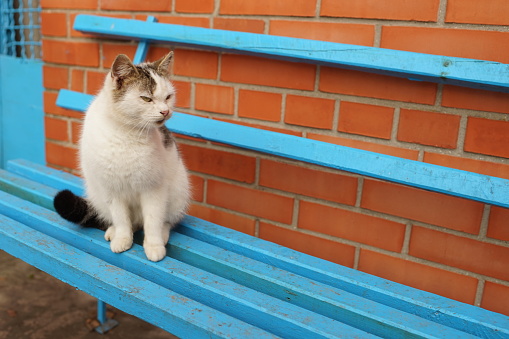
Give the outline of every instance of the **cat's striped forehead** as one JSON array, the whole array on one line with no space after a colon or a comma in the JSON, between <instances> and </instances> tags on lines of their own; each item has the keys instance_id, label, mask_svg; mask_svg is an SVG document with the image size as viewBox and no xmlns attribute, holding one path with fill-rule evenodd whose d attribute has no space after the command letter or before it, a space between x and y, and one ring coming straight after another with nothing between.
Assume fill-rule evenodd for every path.
<instances>
[{"instance_id":1,"label":"cat's striped forehead","mask_svg":"<svg viewBox=\"0 0 509 339\"><path fill-rule=\"evenodd\" d=\"M152 65L148 63L143 63L145 64L136 65L135 68L137 72L136 73L133 80L133 84L137 85L140 91L147 92L153 94L155 91L158 83L155 78L158 77L162 77L156 73L157 71Z\"/></svg>"},{"instance_id":2,"label":"cat's striped forehead","mask_svg":"<svg viewBox=\"0 0 509 339\"><path fill-rule=\"evenodd\" d=\"M118 86L114 91L114 97L117 101L123 98L128 91L135 90L150 96L154 95L159 90L167 91L173 89L168 80L167 74L163 74L155 67L153 63L144 63L137 65L133 65L133 71L121 79L121 86Z\"/></svg>"},{"instance_id":3,"label":"cat's striped forehead","mask_svg":"<svg viewBox=\"0 0 509 339\"><path fill-rule=\"evenodd\" d=\"M134 66L128 56L121 54L117 56L112 66L111 76L114 83L113 90L113 97L114 101L121 101L129 92L136 91L145 94L139 94L144 96L148 95L150 97L159 91L159 95L163 95L162 92L174 92L174 89L169 80L169 67L173 56L173 52L171 52L159 60L152 62L142 63ZM165 96L166 97L173 93L166 93Z\"/></svg>"}]
</instances>

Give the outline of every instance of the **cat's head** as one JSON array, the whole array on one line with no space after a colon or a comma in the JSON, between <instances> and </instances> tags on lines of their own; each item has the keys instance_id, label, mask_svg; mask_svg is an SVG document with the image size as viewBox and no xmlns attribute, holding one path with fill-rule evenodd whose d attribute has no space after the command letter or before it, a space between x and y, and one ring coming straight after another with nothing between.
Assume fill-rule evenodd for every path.
<instances>
[{"instance_id":1,"label":"cat's head","mask_svg":"<svg viewBox=\"0 0 509 339\"><path fill-rule=\"evenodd\" d=\"M169 79L169 67L173 56L173 52L171 52L156 62L144 63L135 66L126 55L121 54L117 56L111 68L112 96L114 105L118 108L117 113L122 115L120 117L126 125L136 126L140 128L154 127L158 127L171 117L175 100L175 89Z\"/></svg>"}]
</instances>

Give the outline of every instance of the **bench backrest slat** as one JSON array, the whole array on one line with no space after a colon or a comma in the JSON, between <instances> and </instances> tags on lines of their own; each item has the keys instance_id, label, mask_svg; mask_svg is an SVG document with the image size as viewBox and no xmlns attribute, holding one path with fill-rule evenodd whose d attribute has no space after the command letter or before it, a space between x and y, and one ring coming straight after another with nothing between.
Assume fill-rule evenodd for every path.
<instances>
[{"instance_id":1,"label":"bench backrest slat","mask_svg":"<svg viewBox=\"0 0 509 339\"><path fill-rule=\"evenodd\" d=\"M427 81L509 92L509 65L495 62L426 54L313 40L240 32L175 25L87 15L78 15L73 27L80 32L126 39L146 40L156 42L166 42L176 45L192 47L197 46L201 49L224 51L231 51L236 53L262 56L272 58L365 71Z\"/></svg>"},{"instance_id":2,"label":"bench backrest slat","mask_svg":"<svg viewBox=\"0 0 509 339\"><path fill-rule=\"evenodd\" d=\"M167 124L168 128L176 133L221 143L336 169L433 191L452 195L504 207L509 207L509 180L478 174L396 157L327 143L289 135L239 125L190 115L176 112ZM92 100L92 96L67 90L60 90L57 102L57 106L84 112Z\"/></svg>"}]
</instances>

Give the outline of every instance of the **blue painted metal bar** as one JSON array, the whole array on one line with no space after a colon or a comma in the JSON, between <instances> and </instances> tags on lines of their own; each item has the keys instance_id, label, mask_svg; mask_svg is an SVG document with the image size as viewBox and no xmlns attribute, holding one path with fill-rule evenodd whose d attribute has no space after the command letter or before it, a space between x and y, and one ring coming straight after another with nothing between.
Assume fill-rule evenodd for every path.
<instances>
[{"instance_id":1,"label":"blue painted metal bar","mask_svg":"<svg viewBox=\"0 0 509 339\"><path fill-rule=\"evenodd\" d=\"M99 300L98 299L97 310L97 318L100 323L105 323L107 320L106 312L107 312L106 306L107 306L103 301Z\"/></svg>"},{"instance_id":2,"label":"blue painted metal bar","mask_svg":"<svg viewBox=\"0 0 509 339\"><path fill-rule=\"evenodd\" d=\"M162 328L182 338L232 338L236 337L275 338L271 334L256 328L160 286L118 267L112 265L92 255L88 254L5 216L0 214L0 248L30 264L87 293L157 326Z\"/></svg>"},{"instance_id":3,"label":"blue painted metal bar","mask_svg":"<svg viewBox=\"0 0 509 339\"><path fill-rule=\"evenodd\" d=\"M176 45L262 56L272 58L352 69L428 81L500 91L509 93L509 65L495 62L417 53L353 45L259 34L210 29L204 28L146 22L128 19L121 19L78 14L73 28L83 32L109 36L122 39L138 39L159 42L168 42Z\"/></svg>"},{"instance_id":4,"label":"blue painted metal bar","mask_svg":"<svg viewBox=\"0 0 509 339\"><path fill-rule=\"evenodd\" d=\"M134 64L138 64L142 62L146 59L146 55L148 51L149 47L149 41L147 40L140 40L138 44L137 48L133 61ZM153 23L157 22L156 18L153 16L148 16L146 20L147 23Z\"/></svg>"},{"instance_id":5,"label":"blue painted metal bar","mask_svg":"<svg viewBox=\"0 0 509 339\"><path fill-rule=\"evenodd\" d=\"M352 303L365 306L364 309L378 309L353 297L358 296L428 320L482 337L488 337L497 334L503 337L509 337L509 321L507 317L429 293L398 284L291 250L193 217L187 216L176 231L194 239L190 239L174 233L169 252L172 257L184 262L188 263L255 289L263 288L265 293L275 293L270 291L286 286L286 290L292 292L280 294L291 298L291 302L310 309L317 303L336 298L337 302ZM294 299L306 298L306 291L301 289L302 284L306 285L306 280L292 281L285 277L272 276L279 271L273 268L267 270L260 263L266 264L325 285L332 287L331 292L338 288L346 299L339 300L333 295L327 298L326 288L315 290L317 301L298 304ZM198 246L192 244L195 239L215 246L209 247L202 243ZM60 171L48 169L56 173L46 172L42 175L61 175ZM223 249L243 256L238 257L219 249ZM383 310L382 315L392 314ZM255 273L257 268L262 274ZM411 324L411 320L404 323Z\"/></svg>"},{"instance_id":6,"label":"blue painted metal bar","mask_svg":"<svg viewBox=\"0 0 509 339\"><path fill-rule=\"evenodd\" d=\"M99 321L100 325L95 328L95 331L101 334L105 334L106 333L110 330L115 327L119 324L116 320L109 318L107 318L107 304L103 301L99 299L97 301L97 320Z\"/></svg>"},{"instance_id":7,"label":"blue painted metal bar","mask_svg":"<svg viewBox=\"0 0 509 339\"><path fill-rule=\"evenodd\" d=\"M0 191L0 214L13 219L81 250L86 251L114 266L123 268L168 289L236 318L277 335L289 338L338 338L344 336L374 337L363 331L273 298L168 257L159 263L148 262L140 245L136 244L128 251L121 255L111 252L109 245L104 239L102 231L82 228L64 221L55 213ZM171 274L171 279L166 278Z\"/></svg>"},{"instance_id":8,"label":"blue painted metal bar","mask_svg":"<svg viewBox=\"0 0 509 339\"><path fill-rule=\"evenodd\" d=\"M509 208L509 180L479 174L371 152L274 132L229 123L181 113L174 113L173 117L168 121L167 126L173 132L193 137L212 141L323 166L349 172L442 193ZM92 97L65 90L61 90L56 104L65 108L74 109L82 111L87 107Z\"/></svg>"}]
</instances>

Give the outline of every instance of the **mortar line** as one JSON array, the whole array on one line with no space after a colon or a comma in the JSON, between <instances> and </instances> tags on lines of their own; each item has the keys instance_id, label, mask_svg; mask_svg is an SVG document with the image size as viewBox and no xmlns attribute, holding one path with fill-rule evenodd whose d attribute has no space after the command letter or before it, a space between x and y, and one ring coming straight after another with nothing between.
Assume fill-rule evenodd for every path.
<instances>
[{"instance_id":1,"label":"mortar line","mask_svg":"<svg viewBox=\"0 0 509 339\"><path fill-rule=\"evenodd\" d=\"M480 228L479 233L479 240L482 240L486 238L488 229L489 221L491 210L491 206L487 204L486 204L483 211Z\"/></svg>"},{"instance_id":2,"label":"mortar line","mask_svg":"<svg viewBox=\"0 0 509 339\"><path fill-rule=\"evenodd\" d=\"M361 249L360 246L356 246L355 248L354 257L353 269L358 270L359 263L360 259L360 253Z\"/></svg>"},{"instance_id":3,"label":"mortar line","mask_svg":"<svg viewBox=\"0 0 509 339\"><path fill-rule=\"evenodd\" d=\"M478 278L478 283L475 298L474 305L480 307L482 301L484 290L486 280L484 278L480 278L479 280Z\"/></svg>"},{"instance_id":4,"label":"mortar line","mask_svg":"<svg viewBox=\"0 0 509 339\"><path fill-rule=\"evenodd\" d=\"M437 24L440 26L444 26L445 24L445 18L447 10L447 0L440 0L437 17Z\"/></svg>"}]
</instances>

